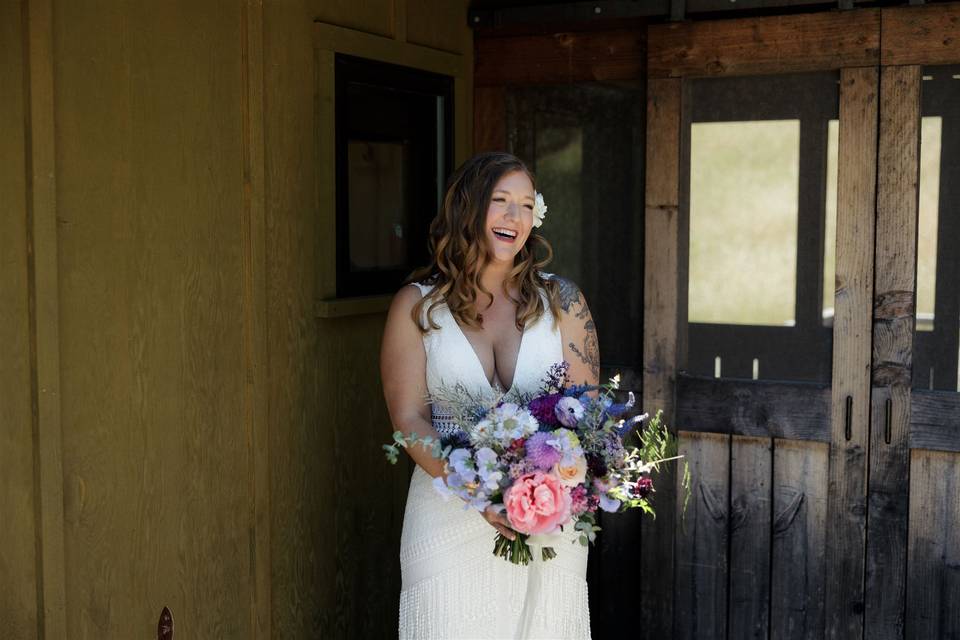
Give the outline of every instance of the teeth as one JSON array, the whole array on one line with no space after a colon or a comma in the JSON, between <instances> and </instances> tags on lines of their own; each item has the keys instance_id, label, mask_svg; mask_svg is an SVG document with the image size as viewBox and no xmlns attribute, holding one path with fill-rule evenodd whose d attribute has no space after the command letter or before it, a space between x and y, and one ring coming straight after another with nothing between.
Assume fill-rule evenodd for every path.
<instances>
[{"instance_id":1,"label":"teeth","mask_svg":"<svg viewBox=\"0 0 960 640\"><path fill-rule=\"evenodd\" d=\"M494 233L512 238L514 238L517 236L517 232L511 230L500 228L493 228Z\"/></svg>"}]
</instances>

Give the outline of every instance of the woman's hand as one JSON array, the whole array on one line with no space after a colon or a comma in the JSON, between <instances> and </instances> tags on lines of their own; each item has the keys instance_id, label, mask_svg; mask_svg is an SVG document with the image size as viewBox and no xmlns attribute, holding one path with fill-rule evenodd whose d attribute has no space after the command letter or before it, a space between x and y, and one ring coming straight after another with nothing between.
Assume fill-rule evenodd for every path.
<instances>
[{"instance_id":1,"label":"woman's hand","mask_svg":"<svg viewBox=\"0 0 960 640\"><path fill-rule=\"evenodd\" d=\"M510 526L506 515L498 513L491 504L481 514L498 532L511 541L515 539L516 533Z\"/></svg>"}]
</instances>

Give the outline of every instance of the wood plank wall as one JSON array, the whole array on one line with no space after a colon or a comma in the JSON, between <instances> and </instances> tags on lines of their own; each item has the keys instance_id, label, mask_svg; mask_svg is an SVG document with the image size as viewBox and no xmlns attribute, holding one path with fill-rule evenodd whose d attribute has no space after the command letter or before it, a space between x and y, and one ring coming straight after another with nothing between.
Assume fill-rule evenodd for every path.
<instances>
[{"instance_id":1,"label":"wood plank wall","mask_svg":"<svg viewBox=\"0 0 960 640\"><path fill-rule=\"evenodd\" d=\"M304 1L105 2L97 9L64 0L27 0L0 4L0 127L0 196L5 206L0 223L0 385L0 512L14 517L0 518L0 635L21 638L151 637L164 605L172 610L178 637L293 638L384 635L395 629L399 579L398 545L405 484L383 482L411 470L388 467L379 446L391 432L376 376L382 313L319 322L314 313L324 280L318 195L317 141L315 19L435 50L473 55L465 2L390 0L359 4ZM462 84L457 99L458 161L469 154L470 91ZM380 501L393 511L341 507L387 484L392 488ZM368 486L356 469L382 468L379 487ZM363 604L381 602L384 615L371 616ZM371 554L366 541L384 543Z\"/></svg>"},{"instance_id":2,"label":"wood plank wall","mask_svg":"<svg viewBox=\"0 0 960 640\"><path fill-rule=\"evenodd\" d=\"M0 67L0 129L6 133L0 139L0 199L3 204L0 221L0 355L0 477L0 552L0 614L11 637L28 638L35 636L42 617L39 611L36 539L38 534L35 510L38 500L34 477L33 360L31 332L30 267L28 263L27 232L30 223L26 215L28 194L25 155L27 135L24 125L27 110L24 82L26 36L19 3L0 3L0 60L7 62Z\"/></svg>"}]
</instances>

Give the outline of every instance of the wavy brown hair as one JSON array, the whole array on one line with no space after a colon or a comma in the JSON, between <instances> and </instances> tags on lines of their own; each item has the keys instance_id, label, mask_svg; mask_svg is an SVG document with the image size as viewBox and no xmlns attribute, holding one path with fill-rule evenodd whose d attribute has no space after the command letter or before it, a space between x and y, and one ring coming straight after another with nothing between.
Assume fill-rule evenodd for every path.
<instances>
[{"instance_id":1,"label":"wavy brown hair","mask_svg":"<svg viewBox=\"0 0 960 640\"><path fill-rule=\"evenodd\" d=\"M536 187L535 177L522 161L513 155L505 152L489 152L476 155L460 166L449 179L441 209L430 225L429 246L432 257L428 265L414 271L404 283L423 282L434 285L433 289L413 306L412 317L423 333L439 328L431 315L438 306L445 304L459 323L476 328L482 327L482 315L478 310L479 295L484 294L492 305L494 297L481 283L479 276L491 257L486 242L486 218L494 188L502 177L514 171L523 171ZM503 286L503 293L517 304L516 325L521 332L528 322L538 320L546 310L539 291L545 289L555 323L559 317L559 285L552 279L544 279L539 270L550 262L553 254L550 244L534 228L515 259L513 267ZM508 290L512 285L518 288L519 299L512 298ZM427 303L426 326L422 321L422 309Z\"/></svg>"}]
</instances>

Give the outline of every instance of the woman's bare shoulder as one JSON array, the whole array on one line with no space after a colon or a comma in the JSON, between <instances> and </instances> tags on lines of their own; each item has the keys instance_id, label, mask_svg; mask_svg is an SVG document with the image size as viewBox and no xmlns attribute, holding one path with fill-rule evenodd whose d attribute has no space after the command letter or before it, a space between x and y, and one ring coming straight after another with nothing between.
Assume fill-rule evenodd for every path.
<instances>
[{"instance_id":1,"label":"woman's bare shoulder","mask_svg":"<svg viewBox=\"0 0 960 640\"><path fill-rule=\"evenodd\" d=\"M395 294L392 299L388 314L388 319L402 315L412 319L410 315L414 306L421 299L422 295L420 288L416 285L411 283L402 286Z\"/></svg>"}]
</instances>

